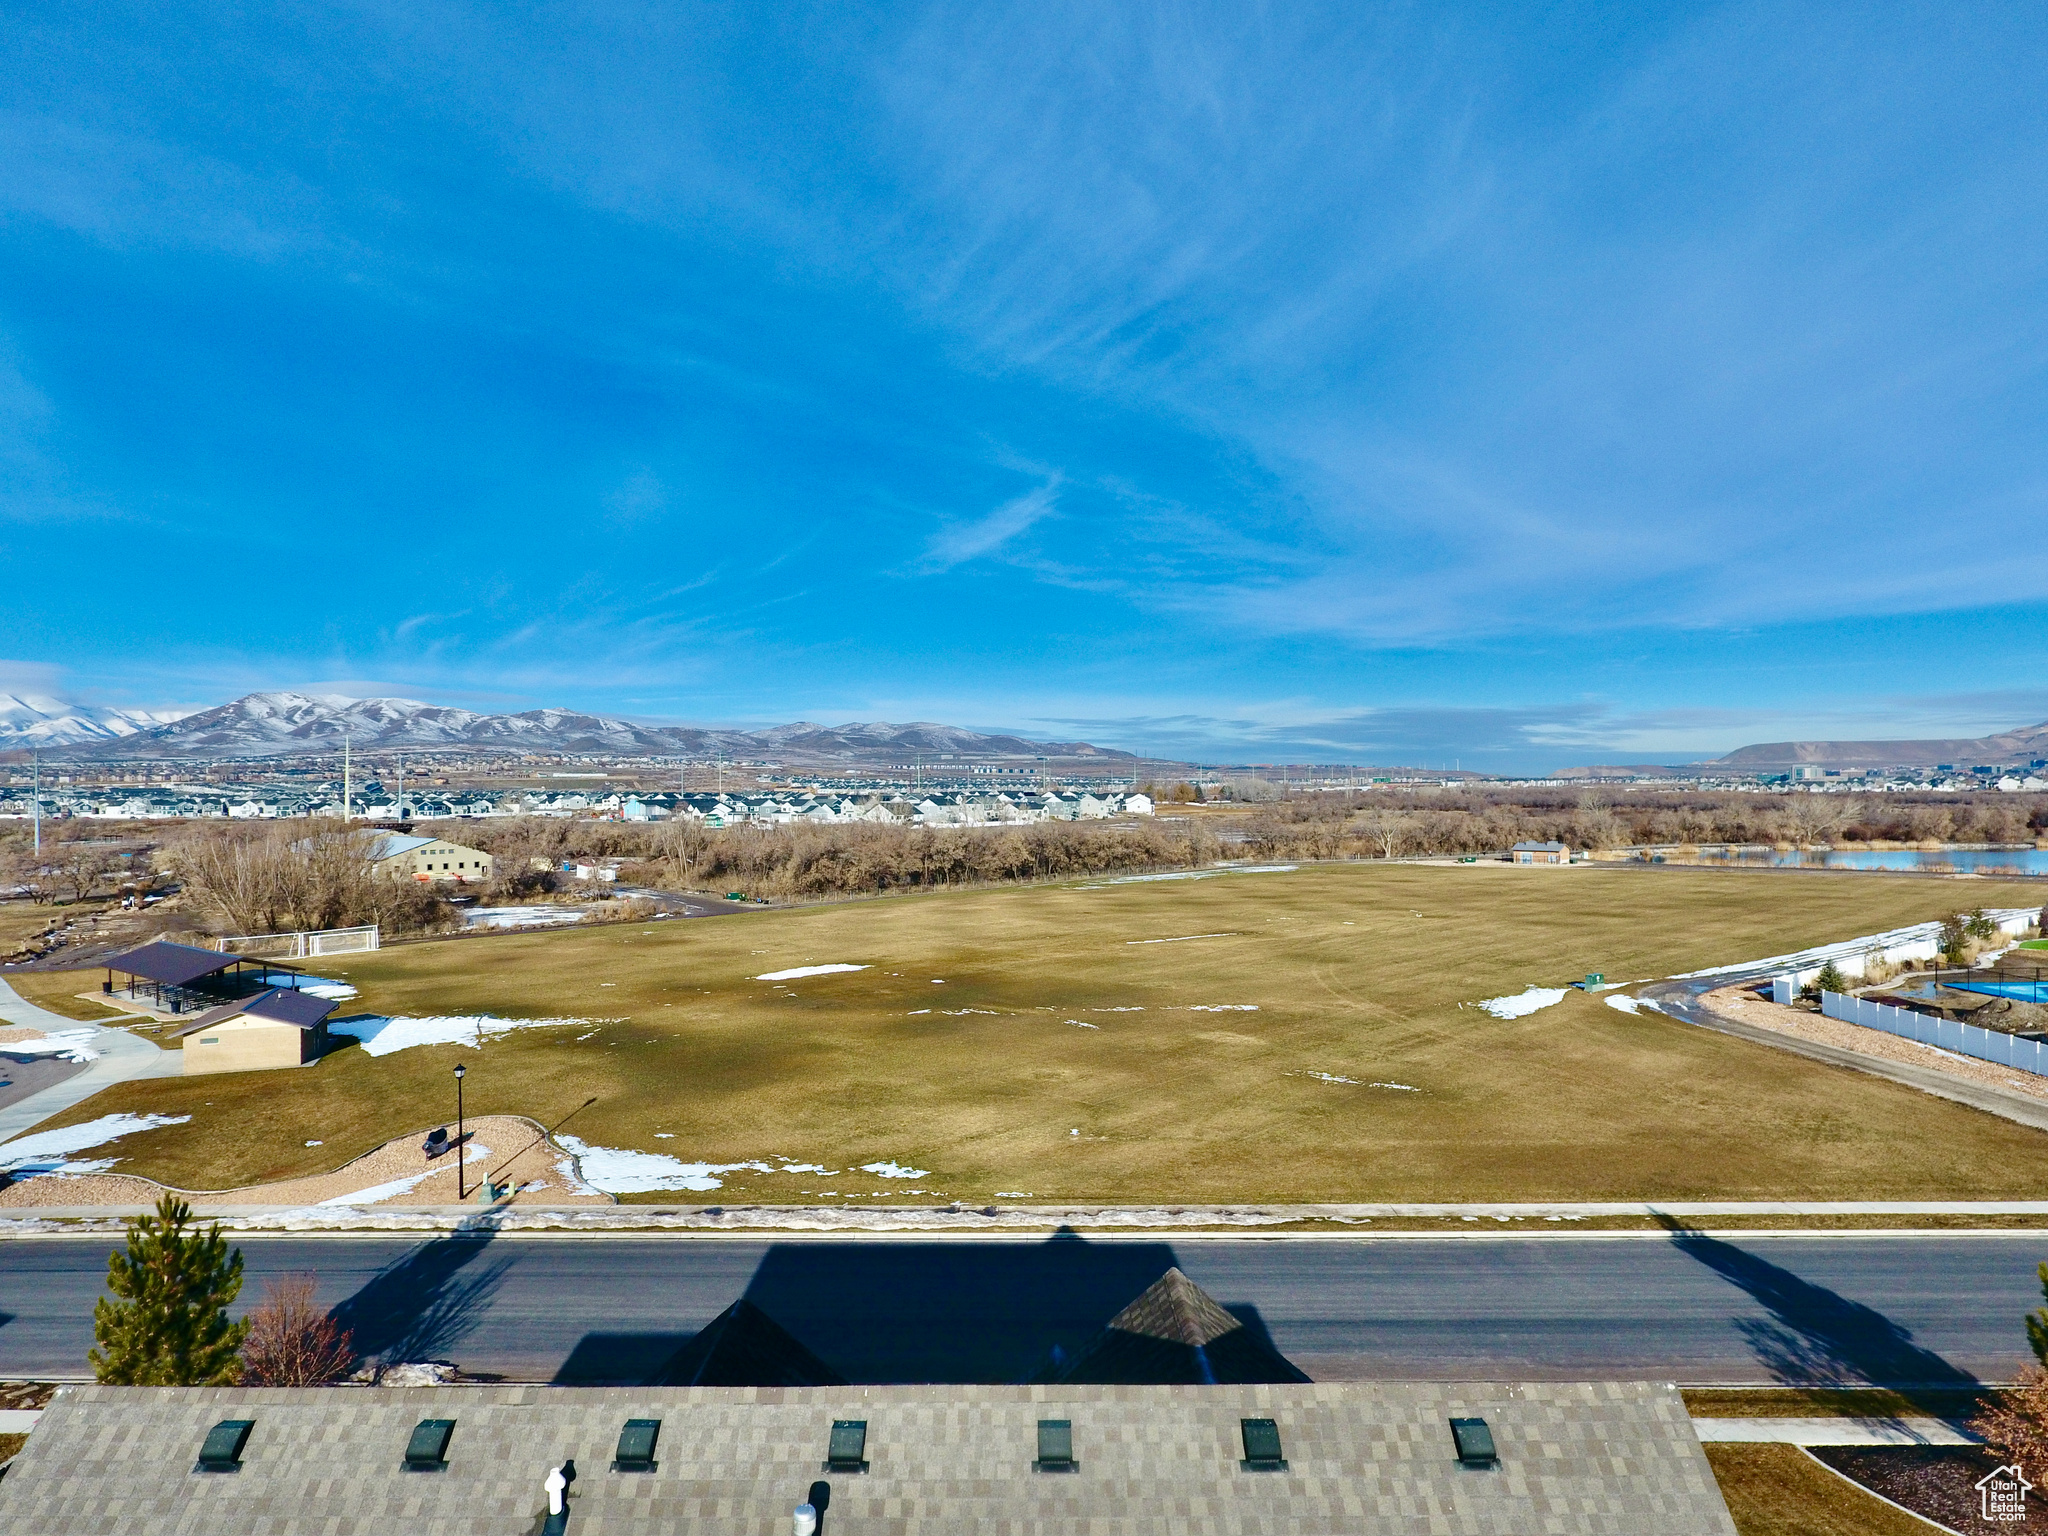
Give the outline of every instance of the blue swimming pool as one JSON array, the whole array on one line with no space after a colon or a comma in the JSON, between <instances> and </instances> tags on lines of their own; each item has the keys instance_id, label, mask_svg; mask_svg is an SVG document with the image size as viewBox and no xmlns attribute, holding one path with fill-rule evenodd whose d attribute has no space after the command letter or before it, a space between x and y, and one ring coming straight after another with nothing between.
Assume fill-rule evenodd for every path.
<instances>
[{"instance_id":1,"label":"blue swimming pool","mask_svg":"<svg viewBox=\"0 0 2048 1536\"><path fill-rule=\"evenodd\" d=\"M1981 995L1999 996L2030 1003L2048 1003L2048 980L1961 980L1944 978L1940 984L1951 990L1969 992ZM1917 982L1893 989L1901 996L1932 998L1937 984L1930 980Z\"/></svg>"}]
</instances>

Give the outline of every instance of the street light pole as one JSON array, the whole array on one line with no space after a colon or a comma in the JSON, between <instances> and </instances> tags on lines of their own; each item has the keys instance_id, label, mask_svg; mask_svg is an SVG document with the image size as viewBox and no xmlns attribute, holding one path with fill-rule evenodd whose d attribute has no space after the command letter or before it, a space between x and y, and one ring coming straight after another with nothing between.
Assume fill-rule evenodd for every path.
<instances>
[{"instance_id":1,"label":"street light pole","mask_svg":"<svg viewBox=\"0 0 2048 1536\"><path fill-rule=\"evenodd\" d=\"M457 1154L458 1192L458 1203L465 1199L464 1172L465 1150L463 1144L463 1103L462 1094L463 1080L466 1074L466 1066L459 1063L453 1069L457 1085L458 1103L458 1132L454 1149Z\"/></svg>"}]
</instances>

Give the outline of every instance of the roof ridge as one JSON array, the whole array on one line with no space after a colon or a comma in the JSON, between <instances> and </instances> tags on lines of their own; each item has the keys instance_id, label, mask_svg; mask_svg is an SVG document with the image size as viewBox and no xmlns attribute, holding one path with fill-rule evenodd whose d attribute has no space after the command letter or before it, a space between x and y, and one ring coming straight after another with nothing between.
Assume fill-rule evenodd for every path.
<instances>
[{"instance_id":1,"label":"roof ridge","mask_svg":"<svg viewBox=\"0 0 2048 1536\"><path fill-rule=\"evenodd\" d=\"M1170 1266L1163 1275L1108 1322L1109 1329L1165 1340L1199 1348L1244 1326L1176 1266Z\"/></svg>"}]
</instances>

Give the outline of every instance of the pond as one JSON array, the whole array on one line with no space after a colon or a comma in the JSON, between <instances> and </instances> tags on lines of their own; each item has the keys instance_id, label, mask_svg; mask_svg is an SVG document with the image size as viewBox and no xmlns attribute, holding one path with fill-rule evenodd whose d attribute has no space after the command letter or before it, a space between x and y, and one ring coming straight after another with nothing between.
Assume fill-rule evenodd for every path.
<instances>
[{"instance_id":1,"label":"pond","mask_svg":"<svg viewBox=\"0 0 2048 1536\"><path fill-rule=\"evenodd\" d=\"M1702 851L1702 861L1762 866L2048 875L2048 849L2022 848L1953 848L1936 851L1915 850L1787 851L1756 849Z\"/></svg>"}]
</instances>

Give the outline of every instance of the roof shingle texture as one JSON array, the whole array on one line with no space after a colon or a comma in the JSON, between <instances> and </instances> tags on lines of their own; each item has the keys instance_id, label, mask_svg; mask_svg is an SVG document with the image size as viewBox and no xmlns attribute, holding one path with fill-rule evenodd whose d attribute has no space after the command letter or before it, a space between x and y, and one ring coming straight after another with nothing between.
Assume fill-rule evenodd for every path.
<instances>
[{"instance_id":1,"label":"roof shingle texture","mask_svg":"<svg viewBox=\"0 0 2048 1536\"><path fill-rule=\"evenodd\" d=\"M1479 1385L1325 1383L1281 1386L905 1386L817 1388L64 1389L0 1486L0 1528L18 1536L518 1536L538 1531L546 1505L541 1479L566 1456L577 1462L569 1529L576 1536L661 1536L709 1531L781 1536L816 1481L828 1482L830 1536L922 1536L971 1530L989 1536L1195 1536L1402 1532L1404 1536L1523 1536L1527 1533L1730 1536L1735 1531L1675 1390L1645 1383ZM238 1473L198 1473L193 1464L209 1427L227 1417L255 1421ZM414 1424L427 1417L455 1419L445 1471L405 1472L401 1457ZM619 1430L627 1418L661 1419L656 1472L610 1471ZM822 1462L834 1418L867 1420L866 1474L825 1475ZM1501 1460L1488 1470L1457 1466L1447 1418L1480 1415L1491 1424ZM1289 1466L1283 1472L1242 1470L1239 1420L1275 1418ZM1071 1419L1077 1473L1034 1472L1038 1419Z\"/></svg>"}]
</instances>

